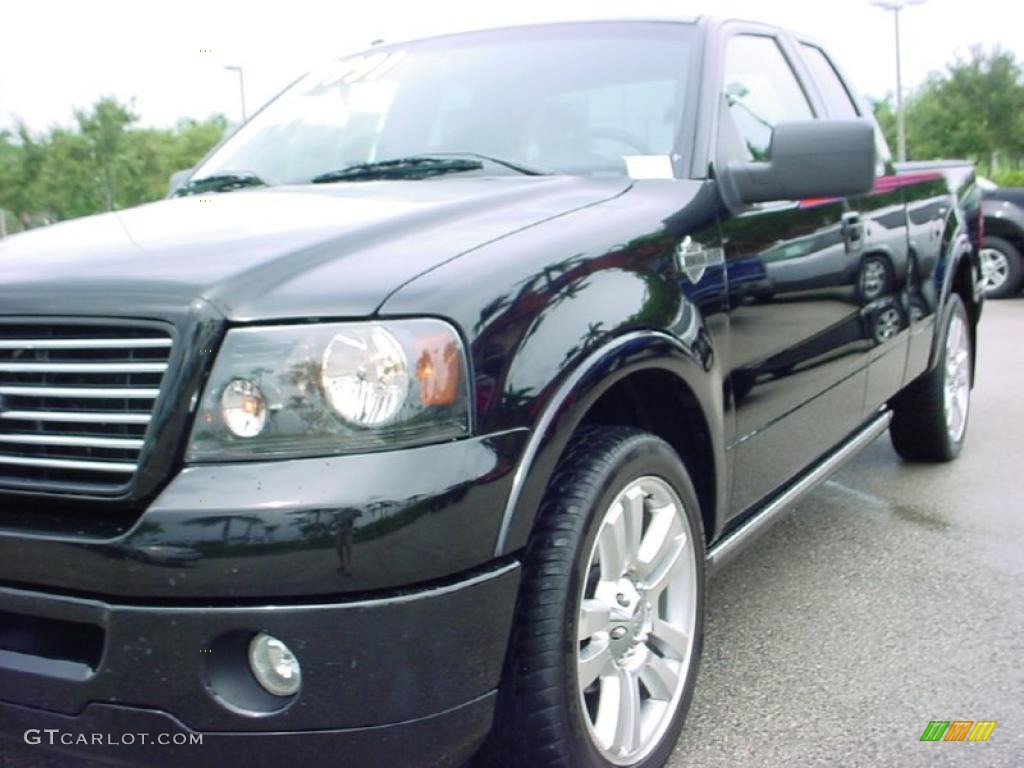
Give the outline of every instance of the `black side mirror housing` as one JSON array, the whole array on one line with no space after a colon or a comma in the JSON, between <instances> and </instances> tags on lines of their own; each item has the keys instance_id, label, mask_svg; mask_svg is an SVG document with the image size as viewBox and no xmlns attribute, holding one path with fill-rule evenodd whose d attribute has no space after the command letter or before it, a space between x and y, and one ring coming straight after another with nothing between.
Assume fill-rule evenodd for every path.
<instances>
[{"instance_id":1,"label":"black side mirror housing","mask_svg":"<svg viewBox=\"0 0 1024 768\"><path fill-rule=\"evenodd\" d=\"M788 200L847 196L867 193L873 188L876 169L875 125L868 119L851 120L812 120L780 123L773 128L768 162L728 163L718 174L727 197L744 204Z\"/></svg>"}]
</instances>

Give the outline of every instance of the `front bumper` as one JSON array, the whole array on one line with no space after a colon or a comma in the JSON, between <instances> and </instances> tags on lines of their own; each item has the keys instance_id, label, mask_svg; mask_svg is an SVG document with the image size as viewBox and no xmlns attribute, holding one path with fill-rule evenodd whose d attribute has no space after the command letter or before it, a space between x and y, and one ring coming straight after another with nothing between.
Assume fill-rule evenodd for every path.
<instances>
[{"instance_id":1,"label":"front bumper","mask_svg":"<svg viewBox=\"0 0 1024 768\"><path fill-rule=\"evenodd\" d=\"M523 429L410 449L331 457L189 466L180 471L133 524L117 536L92 534L89 511L59 510L55 513L69 530L48 530L17 522L33 501L0 498L0 585L133 602L204 600L262 602L281 599L309 601L317 596L359 595L438 581L478 568L492 560L514 472L529 433Z\"/></svg>"},{"instance_id":2,"label":"front bumper","mask_svg":"<svg viewBox=\"0 0 1024 768\"><path fill-rule=\"evenodd\" d=\"M312 764L327 755L338 765L448 766L461 764L478 747L489 728L512 620L519 577L517 562L497 563L462 580L425 590L351 602L250 607L197 606L149 607L49 595L25 590L0 589L1 647L20 649L0 651L0 735L21 741L28 729L36 729L44 747L130 764L263 765ZM293 699L275 699L259 690L249 672L245 650L249 637L262 630L283 639L295 652L303 668L303 687ZM81 626L94 626L101 634L101 647L89 658L78 644L62 655L61 637L75 637ZM202 744L124 742L126 734L203 734ZM12 637L11 626L35 637ZM48 727L72 736L48 735Z\"/></svg>"}]
</instances>

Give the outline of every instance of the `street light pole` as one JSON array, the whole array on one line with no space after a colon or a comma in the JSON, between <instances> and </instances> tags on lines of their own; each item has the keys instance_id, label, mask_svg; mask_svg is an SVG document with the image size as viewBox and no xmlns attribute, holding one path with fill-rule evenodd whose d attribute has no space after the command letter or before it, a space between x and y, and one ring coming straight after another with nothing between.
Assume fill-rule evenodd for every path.
<instances>
[{"instance_id":1,"label":"street light pole","mask_svg":"<svg viewBox=\"0 0 1024 768\"><path fill-rule=\"evenodd\" d=\"M906 142L906 120L903 102L901 59L900 11L908 5L916 5L925 2L925 0L871 0L872 4L885 10L892 11L894 20L896 62L896 72L897 86L896 91L898 159L901 163L907 160Z\"/></svg>"},{"instance_id":2,"label":"street light pole","mask_svg":"<svg viewBox=\"0 0 1024 768\"><path fill-rule=\"evenodd\" d=\"M896 7L893 11L895 38L896 62L897 92L897 122L898 144L898 160L904 163L907 159L906 140L906 120L903 102L903 86L902 88L900 17L901 7Z\"/></svg>"},{"instance_id":3,"label":"street light pole","mask_svg":"<svg viewBox=\"0 0 1024 768\"><path fill-rule=\"evenodd\" d=\"M242 67L237 65L226 65L224 69L237 72L239 78L240 96L241 106L242 122L246 122L247 118L245 100L244 77Z\"/></svg>"}]
</instances>

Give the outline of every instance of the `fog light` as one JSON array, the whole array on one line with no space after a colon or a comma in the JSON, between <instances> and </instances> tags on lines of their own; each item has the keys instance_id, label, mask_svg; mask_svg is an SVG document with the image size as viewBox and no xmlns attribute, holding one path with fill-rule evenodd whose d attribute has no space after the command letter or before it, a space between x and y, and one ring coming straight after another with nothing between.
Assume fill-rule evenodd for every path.
<instances>
[{"instance_id":1,"label":"fog light","mask_svg":"<svg viewBox=\"0 0 1024 768\"><path fill-rule=\"evenodd\" d=\"M284 642L266 633L261 633L250 641L249 652L249 660L251 669L258 683L268 692L277 696L290 696L296 693L301 685L301 672L298 660Z\"/></svg>"}]
</instances>

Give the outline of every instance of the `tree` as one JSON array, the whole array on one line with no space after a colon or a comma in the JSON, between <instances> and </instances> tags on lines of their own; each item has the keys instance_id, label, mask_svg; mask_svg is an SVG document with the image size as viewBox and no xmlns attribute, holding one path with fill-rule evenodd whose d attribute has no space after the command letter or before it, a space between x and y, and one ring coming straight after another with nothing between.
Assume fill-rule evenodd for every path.
<instances>
[{"instance_id":1,"label":"tree","mask_svg":"<svg viewBox=\"0 0 1024 768\"><path fill-rule=\"evenodd\" d=\"M967 58L957 58L944 73L935 73L906 100L908 156L913 159L966 158L974 161L990 174L999 166L1019 167L1024 155L1024 73L1012 53L998 48L987 54L981 47L974 47ZM896 130L891 98L875 104L875 113L890 142Z\"/></svg>"},{"instance_id":2,"label":"tree","mask_svg":"<svg viewBox=\"0 0 1024 768\"><path fill-rule=\"evenodd\" d=\"M171 173L195 165L225 133L228 123L222 115L215 115L205 120L182 119L172 128L143 128L136 125L138 119L130 106L105 96L87 110L76 110L74 124L69 127L55 127L40 135L35 135L21 122L12 131L0 131L0 207L12 213L23 227L132 206L164 197ZM8 221L9 230L21 229Z\"/></svg>"},{"instance_id":3,"label":"tree","mask_svg":"<svg viewBox=\"0 0 1024 768\"><path fill-rule=\"evenodd\" d=\"M94 163L100 174L106 209L113 210L115 197L115 166L121 158L121 154L126 132L129 126L138 120L137 115L130 111L130 107L119 103L113 97L104 97L97 102L90 112L76 110L75 116L81 134L88 146Z\"/></svg>"},{"instance_id":4,"label":"tree","mask_svg":"<svg viewBox=\"0 0 1024 768\"><path fill-rule=\"evenodd\" d=\"M889 92L884 99L872 101L872 105L874 116L884 136L889 147L892 148L897 146L898 136L897 119L894 104L894 96Z\"/></svg>"}]
</instances>

